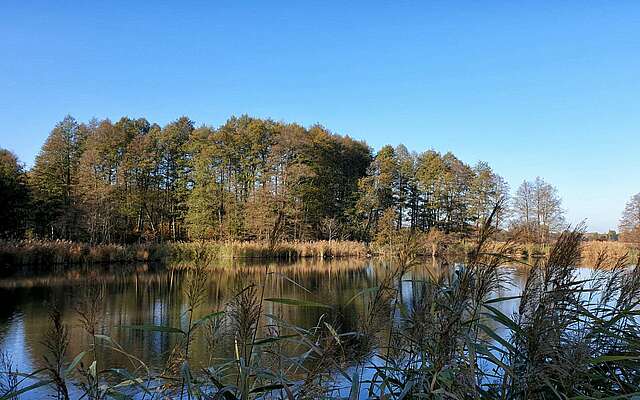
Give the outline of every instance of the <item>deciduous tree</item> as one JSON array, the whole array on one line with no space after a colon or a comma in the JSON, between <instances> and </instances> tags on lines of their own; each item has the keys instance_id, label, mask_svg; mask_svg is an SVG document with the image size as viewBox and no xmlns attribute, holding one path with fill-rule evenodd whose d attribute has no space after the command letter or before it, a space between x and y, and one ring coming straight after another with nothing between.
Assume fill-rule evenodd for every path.
<instances>
[{"instance_id":1,"label":"deciduous tree","mask_svg":"<svg viewBox=\"0 0 640 400\"><path fill-rule=\"evenodd\" d=\"M624 210L619 225L620 235L621 241L640 243L640 192L632 197L627 203Z\"/></svg>"}]
</instances>

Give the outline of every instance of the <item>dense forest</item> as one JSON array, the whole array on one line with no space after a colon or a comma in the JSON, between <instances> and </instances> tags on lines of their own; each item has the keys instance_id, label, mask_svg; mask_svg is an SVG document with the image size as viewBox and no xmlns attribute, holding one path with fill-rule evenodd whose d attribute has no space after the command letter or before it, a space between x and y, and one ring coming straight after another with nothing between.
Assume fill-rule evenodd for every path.
<instances>
[{"instance_id":1,"label":"dense forest","mask_svg":"<svg viewBox=\"0 0 640 400\"><path fill-rule=\"evenodd\" d=\"M470 166L451 153L442 154L435 151L411 152L404 146L385 146L375 153L365 142L333 133L319 125L307 127L245 116L231 118L218 128L198 126L184 116L162 127L145 119L95 120L83 124L68 116L54 127L29 171L6 149L0 153L0 181L2 196L0 207L1 235L6 238L24 238L63 239L93 243L159 242L169 240L256 240L274 242L285 240L343 239L369 241L382 231L405 228L469 235L482 223L499 201L506 205L494 220L498 228L518 227L532 240L543 241L563 223L561 203L555 188L539 178L522 184L510 201L508 184L484 162Z\"/></svg>"}]
</instances>

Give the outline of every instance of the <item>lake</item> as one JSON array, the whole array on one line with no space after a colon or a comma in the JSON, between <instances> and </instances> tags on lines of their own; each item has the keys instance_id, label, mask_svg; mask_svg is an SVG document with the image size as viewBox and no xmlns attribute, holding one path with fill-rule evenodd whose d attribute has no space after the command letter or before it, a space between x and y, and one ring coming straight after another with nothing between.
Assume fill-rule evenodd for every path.
<instances>
[{"instance_id":1,"label":"lake","mask_svg":"<svg viewBox=\"0 0 640 400\"><path fill-rule=\"evenodd\" d=\"M60 311L64 322L69 327L71 342L67 353L69 360L87 348L90 342L79 321L77 310L87 301L86 295L87 289L98 289L102 295L99 305L99 333L109 336L129 352L159 371L164 366L176 341L176 336L165 332L153 332L128 329L122 326L148 324L184 328L188 323L185 312L188 307L184 283L191 271L141 264L135 265L94 266L79 268L60 268L52 272L27 271L0 278L0 349L10 355L15 366L23 373L40 368L45 350L42 342L49 325L48 315L54 304ZM364 289L375 287L391 266L381 260L348 259L327 261L303 259L292 264L272 263L266 264L226 263L208 270L204 301L195 312L197 317L225 309L225 304L243 287L250 283L265 284L265 298L290 298L323 303L332 308L301 307L265 301L265 314L273 314L295 325L307 328L315 326L321 317L332 324L341 333L355 330L369 298L366 294L358 296ZM413 290L418 290L421 277L428 273L439 273L444 267L428 259L416 267L404 277L401 289L403 302L411 303ZM498 296L512 296L518 294L526 276L526 269L504 268L509 283ZM126 358L118 353L101 349L99 355L103 368L128 366ZM192 346L194 364L204 365L210 360L204 338L198 337ZM517 304L516 299L497 304L509 315ZM41 390L22 398L37 398L45 392ZM232 355L229 349L221 349L220 357Z\"/></svg>"}]
</instances>

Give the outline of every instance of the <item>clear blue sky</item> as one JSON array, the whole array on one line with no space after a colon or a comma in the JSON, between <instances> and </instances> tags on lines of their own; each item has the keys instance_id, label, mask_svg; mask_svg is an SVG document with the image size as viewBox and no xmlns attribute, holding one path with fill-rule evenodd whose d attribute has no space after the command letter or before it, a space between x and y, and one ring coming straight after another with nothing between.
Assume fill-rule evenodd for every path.
<instances>
[{"instance_id":1,"label":"clear blue sky","mask_svg":"<svg viewBox=\"0 0 640 400\"><path fill-rule=\"evenodd\" d=\"M247 2L231 1L173 2L68 2L3 0L0 10L0 146L11 149L29 166L52 126L68 113L83 121L94 118L144 117L162 124L185 114L196 122L219 126L230 114L244 114L309 124L319 122L334 131L365 140L376 149L385 144L403 143L412 150L452 151L469 164L484 159L515 188L523 180L541 176L558 187L571 223L586 219L590 228L601 231L615 227L625 202L640 189L640 1L423 2Z\"/></svg>"}]
</instances>

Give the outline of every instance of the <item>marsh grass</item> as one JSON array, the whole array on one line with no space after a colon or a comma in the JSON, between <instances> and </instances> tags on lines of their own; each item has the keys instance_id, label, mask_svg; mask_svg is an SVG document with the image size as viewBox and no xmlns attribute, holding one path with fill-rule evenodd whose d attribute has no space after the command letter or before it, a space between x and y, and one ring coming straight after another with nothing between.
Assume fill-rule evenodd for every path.
<instances>
[{"instance_id":1,"label":"marsh grass","mask_svg":"<svg viewBox=\"0 0 640 400\"><path fill-rule=\"evenodd\" d=\"M50 311L49 315L50 325L42 341L47 353L43 356L46 373L55 389L55 398L61 400L67 400L70 398L65 375L65 360L70 341L68 328L62 321L62 316L59 310L54 306Z\"/></svg>"},{"instance_id":2,"label":"marsh grass","mask_svg":"<svg viewBox=\"0 0 640 400\"><path fill-rule=\"evenodd\" d=\"M19 241L0 241L0 266L43 265L50 265L94 264L101 263L140 262L157 261L165 259L168 255L166 246L158 244L122 245L109 244L95 245L83 243L59 240L55 241L29 240Z\"/></svg>"},{"instance_id":3,"label":"marsh grass","mask_svg":"<svg viewBox=\"0 0 640 400\"><path fill-rule=\"evenodd\" d=\"M598 265L601 254L606 254L611 259L619 259L623 258L631 265L639 263L640 246L632 244L632 243L604 241L587 241L580 244L581 254L581 262L586 265L593 266Z\"/></svg>"},{"instance_id":4,"label":"marsh grass","mask_svg":"<svg viewBox=\"0 0 640 400\"><path fill-rule=\"evenodd\" d=\"M180 337L165 371L157 374L106 336L98 334L93 319L79 312L88 336L98 337L108 349L128 354L133 368L113 370L95 368L88 378L82 362L65 366L70 372L63 379L79 383L85 398L126 398L159 399L315 399L331 398L426 399L510 399L629 398L640 394L640 330L637 319L640 300L640 266L629 267L626 256L614 257L600 251L591 278L578 277L582 236L580 229L563 232L546 256L530 263L523 291L517 297L520 305L510 314L502 312L500 303L515 299L498 297L508 283L500 266L513 263L513 243L492 244L491 218L482 228L465 264L447 263L437 271L427 267L419 255L424 244L410 232L402 231L388 243L393 259L376 287L366 288L346 303L362 299L367 307L356 328L345 331L329 316L332 307L313 300L310 291L306 299L264 298L264 283L279 276L267 266L258 284L248 275L239 280L233 294L222 310L206 310L203 287L207 250L199 250L199 266L189 273L185 291L189 305L181 327L144 325L121 328L161 332ZM294 326L281 317L283 307L302 307L326 310L312 328ZM191 343L198 334L207 338L210 364L202 367L190 364ZM411 297L402 296L402 281L411 280ZM231 355L222 357L213 356L220 347L232 348ZM45 385L57 385L44 374L37 374ZM64 331L52 320L54 335ZM1 397L8 400L20 388Z\"/></svg>"},{"instance_id":5,"label":"marsh grass","mask_svg":"<svg viewBox=\"0 0 640 400\"><path fill-rule=\"evenodd\" d=\"M41 265L45 266L85 264L101 264L132 262L163 262L192 264L204 257L210 260L241 259L269 259L292 260L307 258L318 258L365 257L370 253L366 243L347 241L283 242L274 244L266 242L171 242L152 244L117 245L111 244L91 245L84 243L65 241L22 240L24 241L0 241L0 266L11 267L26 265Z\"/></svg>"}]
</instances>

